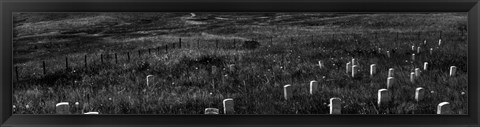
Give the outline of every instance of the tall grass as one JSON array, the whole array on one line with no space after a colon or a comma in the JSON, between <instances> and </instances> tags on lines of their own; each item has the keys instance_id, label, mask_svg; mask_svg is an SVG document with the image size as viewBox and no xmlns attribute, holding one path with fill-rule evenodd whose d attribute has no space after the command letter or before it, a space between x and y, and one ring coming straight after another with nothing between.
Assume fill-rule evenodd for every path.
<instances>
[{"instance_id":1,"label":"tall grass","mask_svg":"<svg viewBox=\"0 0 480 127\"><path fill-rule=\"evenodd\" d=\"M388 15L340 16L336 19L321 18L316 21L329 20L340 22L354 22L338 26L332 23L312 27L305 25L310 20L300 20L293 18L286 21L268 20L262 22L271 24L264 26L239 24L245 21L204 21L219 23L179 27L172 33L160 36L127 34L127 36L95 38L96 42L107 46L87 48L91 44L83 44L77 52L64 51L62 55L52 53L39 59L32 58L32 55L20 53L28 62L19 62L14 65L20 67L21 80L14 84L14 96L15 114L55 114L54 105L59 102L81 102L83 111L98 111L103 114L203 114L204 109L210 107L222 108L222 99L234 98L236 114L328 114L329 108L327 104L330 98L337 97L342 98L342 114L435 114L438 102L449 101L455 114L467 114L467 94L460 94L467 91L467 44L464 36L460 36L460 31L448 28L459 23L447 21L442 23L451 25L441 29L443 45L437 47L438 29L429 27L419 30L396 29L392 31L388 29L392 25ZM387 108L377 107L376 102L378 89L386 88L387 68L395 68L396 87L393 93L393 101ZM171 49L167 52L162 49L149 55L146 49L177 42L178 37L182 38L183 45L191 45L187 47ZM345 64L355 57L360 63L359 77L351 78L345 72ZM367 25L360 25L363 30L349 31L357 27L354 19L361 17L368 18L361 21L372 21L387 23L382 28L371 28ZM414 83L409 83L409 74L416 67L422 67L424 62L429 62L429 70L422 72L421 77ZM467 22L452 15L413 15L416 20L426 19L429 24L431 19L444 18L460 22ZM251 39L259 41L262 46L253 50L238 48L240 41ZM420 45L423 49L434 48L434 54L430 55L426 50L417 55L416 61L411 61L411 45ZM423 101L418 103L413 99L416 87L424 87L428 93ZM287 101L283 99L283 87L286 83L293 85L293 98ZM312 95L308 94L308 83L312 80L319 80L320 90ZM118 53L120 61L117 65L110 55L102 65L99 59L99 54ZM378 73L373 77L369 77L369 64L377 64ZM448 68L453 65L458 67L458 76L448 77ZM41 74L41 61L48 61L49 72L45 75ZM154 85L146 86L146 75L155 75ZM69 56L72 69L65 71L64 56ZM89 65L87 70L83 65L84 54L88 56ZM317 65L318 60L325 61L325 69L320 69ZM16 49L30 45L21 43L28 40L19 40ZM411 25L419 26L424 24L413 24L407 21L402 21L404 26ZM131 52L131 61L126 60L125 52ZM235 64L236 70L232 71L227 68L231 64ZM387 58L385 52L392 51L392 58ZM233 39L238 39L236 48L232 47ZM212 72L212 66L218 67L220 71ZM218 39L220 43L219 50L214 45ZM142 50L143 54L139 58L136 50ZM292 17L308 18L310 16L296 15ZM200 47L196 48L197 40L201 40ZM182 29L190 30L189 34L184 33ZM422 32L420 38L416 37L418 32ZM235 25L227 25L231 22L239 23ZM396 39L396 32L402 33ZM427 44L423 46L423 40L427 40ZM204 34L195 33L201 30ZM109 50L108 46L116 47ZM222 27L212 27L218 24Z\"/></svg>"}]
</instances>

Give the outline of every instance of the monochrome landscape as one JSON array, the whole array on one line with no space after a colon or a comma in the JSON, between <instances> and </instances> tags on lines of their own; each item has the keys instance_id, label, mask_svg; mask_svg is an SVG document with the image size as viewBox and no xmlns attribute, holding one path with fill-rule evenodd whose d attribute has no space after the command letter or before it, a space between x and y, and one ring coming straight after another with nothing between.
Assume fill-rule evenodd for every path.
<instances>
[{"instance_id":1,"label":"monochrome landscape","mask_svg":"<svg viewBox=\"0 0 480 127\"><path fill-rule=\"evenodd\" d=\"M468 111L467 24L467 13L360 13L280 12L276 13L250 12L157 12L113 12L65 13L51 12L39 13L19 12L13 14L13 114L80 114L84 115L107 114L156 114L160 115L227 114L232 115L255 114L271 115L290 114L320 114L327 115L350 114L435 114L442 115L447 114L466 115Z\"/></svg>"}]
</instances>

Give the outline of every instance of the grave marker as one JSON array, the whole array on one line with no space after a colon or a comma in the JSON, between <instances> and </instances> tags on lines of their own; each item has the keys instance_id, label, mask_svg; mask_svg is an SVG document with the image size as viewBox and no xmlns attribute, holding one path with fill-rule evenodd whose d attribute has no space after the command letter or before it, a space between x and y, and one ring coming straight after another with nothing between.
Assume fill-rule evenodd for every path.
<instances>
[{"instance_id":1,"label":"grave marker","mask_svg":"<svg viewBox=\"0 0 480 127\"><path fill-rule=\"evenodd\" d=\"M329 103L330 109L330 114L341 114L341 99L336 97L332 98L330 98L330 105Z\"/></svg>"},{"instance_id":2,"label":"grave marker","mask_svg":"<svg viewBox=\"0 0 480 127\"><path fill-rule=\"evenodd\" d=\"M387 53L387 57L390 58L390 51L386 51Z\"/></svg>"},{"instance_id":3,"label":"grave marker","mask_svg":"<svg viewBox=\"0 0 480 127\"><path fill-rule=\"evenodd\" d=\"M415 76L418 77L419 77L421 72L420 73L420 68L415 68Z\"/></svg>"},{"instance_id":4,"label":"grave marker","mask_svg":"<svg viewBox=\"0 0 480 127\"><path fill-rule=\"evenodd\" d=\"M219 114L219 109L215 108L206 108L204 114L210 115L215 114Z\"/></svg>"},{"instance_id":5,"label":"grave marker","mask_svg":"<svg viewBox=\"0 0 480 127\"><path fill-rule=\"evenodd\" d=\"M292 96L292 86L289 84L288 84L284 86L284 96L285 100L287 100L291 98Z\"/></svg>"},{"instance_id":6,"label":"grave marker","mask_svg":"<svg viewBox=\"0 0 480 127\"><path fill-rule=\"evenodd\" d=\"M411 83L415 83L415 72L411 72L410 75L410 81Z\"/></svg>"},{"instance_id":7,"label":"grave marker","mask_svg":"<svg viewBox=\"0 0 480 127\"><path fill-rule=\"evenodd\" d=\"M224 114L234 114L234 103L232 98L227 98L229 99L224 99L223 102Z\"/></svg>"},{"instance_id":8,"label":"grave marker","mask_svg":"<svg viewBox=\"0 0 480 127\"><path fill-rule=\"evenodd\" d=\"M370 75L373 76L376 72L376 64L371 64L370 67Z\"/></svg>"},{"instance_id":9,"label":"grave marker","mask_svg":"<svg viewBox=\"0 0 480 127\"><path fill-rule=\"evenodd\" d=\"M351 63L352 62L348 62L346 65L346 72L348 75L351 71L351 66L352 68Z\"/></svg>"},{"instance_id":10,"label":"grave marker","mask_svg":"<svg viewBox=\"0 0 480 127\"><path fill-rule=\"evenodd\" d=\"M100 113L98 112L88 112L83 114L87 115L98 115Z\"/></svg>"},{"instance_id":11,"label":"grave marker","mask_svg":"<svg viewBox=\"0 0 480 127\"><path fill-rule=\"evenodd\" d=\"M353 65L352 68L352 75L350 76L355 77L356 73L357 75L358 69L358 65Z\"/></svg>"},{"instance_id":12,"label":"grave marker","mask_svg":"<svg viewBox=\"0 0 480 127\"><path fill-rule=\"evenodd\" d=\"M430 48L430 55L433 55L433 48Z\"/></svg>"},{"instance_id":13,"label":"grave marker","mask_svg":"<svg viewBox=\"0 0 480 127\"><path fill-rule=\"evenodd\" d=\"M415 54L412 54L412 58L411 56L412 61L415 61Z\"/></svg>"},{"instance_id":14,"label":"grave marker","mask_svg":"<svg viewBox=\"0 0 480 127\"><path fill-rule=\"evenodd\" d=\"M309 90L310 94L312 94L318 91L318 82L314 80L310 82L310 92Z\"/></svg>"},{"instance_id":15,"label":"grave marker","mask_svg":"<svg viewBox=\"0 0 480 127\"><path fill-rule=\"evenodd\" d=\"M321 70L322 69L324 68L324 64L322 60L320 60L319 59L318 64Z\"/></svg>"},{"instance_id":16,"label":"grave marker","mask_svg":"<svg viewBox=\"0 0 480 127\"><path fill-rule=\"evenodd\" d=\"M394 68L390 68L388 72L388 77L394 77Z\"/></svg>"},{"instance_id":17,"label":"grave marker","mask_svg":"<svg viewBox=\"0 0 480 127\"><path fill-rule=\"evenodd\" d=\"M68 102L59 102L61 103L57 103L56 106L56 114L64 114L62 115L67 114L71 114L69 104Z\"/></svg>"},{"instance_id":18,"label":"grave marker","mask_svg":"<svg viewBox=\"0 0 480 127\"><path fill-rule=\"evenodd\" d=\"M417 47L417 54L420 54L421 50L421 47Z\"/></svg>"},{"instance_id":19,"label":"grave marker","mask_svg":"<svg viewBox=\"0 0 480 127\"><path fill-rule=\"evenodd\" d=\"M437 114L451 114L451 110L450 103L448 102L442 102L438 104L437 109Z\"/></svg>"},{"instance_id":20,"label":"grave marker","mask_svg":"<svg viewBox=\"0 0 480 127\"><path fill-rule=\"evenodd\" d=\"M425 91L422 87L418 87L417 89L416 87L415 96L415 100L418 102L424 99Z\"/></svg>"},{"instance_id":21,"label":"grave marker","mask_svg":"<svg viewBox=\"0 0 480 127\"><path fill-rule=\"evenodd\" d=\"M393 85L397 85L395 83L395 78L393 77L388 77L387 80L387 89L391 89L395 86Z\"/></svg>"},{"instance_id":22,"label":"grave marker","mask_svg":"<svg viewBox=\"0 0 480 127\"><path fill-rule=\"evenodd\" d=\"M150 84L153 84L154 75L148 75L146 78L147 83L147 87L151 85ZM153 83L151 83L151 82L152 82Z\"/></svg>"},{"instance_id":23,"label":"grave marker","mask_svg":"<svg viewBox=\"0 0 480 127\"><path fill-rule=\"evenodd\" d=\"M391 101L391 98L388 90L386 89L380 89L378 90L378 94L377 103L380 108L381 106L386 104Z\"/></svg>"},{"instance_id":24,"label":"grave marker","mask_svg":"<svg viewBox=\"0 0 480 127\"><path fill-rule=\"evenodd\" d=\"M451 66L450 69L450 75L451 77L456 75L456 73L457 67L455 66Z\"/></svg>"}]
</instances>

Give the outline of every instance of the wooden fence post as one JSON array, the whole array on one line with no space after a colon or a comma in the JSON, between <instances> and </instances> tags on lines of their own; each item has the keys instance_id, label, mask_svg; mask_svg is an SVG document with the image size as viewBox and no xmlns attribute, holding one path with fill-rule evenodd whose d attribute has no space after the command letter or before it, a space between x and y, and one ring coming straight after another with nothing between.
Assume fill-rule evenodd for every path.
<instances>
[{"instance_id":1,"label":"wooden fence post","mask_svg":"<svg viewBox=\"0 0 480 127\"><path fill-rule=\"evenodd\" d=\"M42 64L43 68L43 74L46 75L46 65L45 61L42 62L43 66Z\"/></svg>"},{"instance_id":2,"label":"wooden fence post","mask_svg":"<svg viewBox=\"0 0 480 127\"><path fill-rule=\"evenodd\" d=\"M87 64L88 66L87 59L87 55L84 56L84 60L85 70L89 69L88 68Z\"/></svg>"},{"instance_id":3,"label":"wooden fence post","mask_svg":"<svg viewBox=\"0 0 480 127\"><path fill-rule=\"evenodd\" d=\"M130 60L130 54L131 53L127 52L127 58L129 62Z\"/></svg>"},{"instance_id":4,"label":"wooden fence post","mask_svg":"<svg viewBox=\"0 0 480 127\"><path fill-rule=\"evenodd\" d=\"M18 66L15 67L16 77L16 81L18 82L19 81L19 77Z\"/></svg>"},{"instance_id":5,"label":"wooden fence post","mask_svg":"<svg viewBox=\"0 0 480 127\"><path fill-rule=\"evenodd\" d=\"M115 55L115 61L117 65L118 63L117 53L113 54Z\"/></svg>"},{"instance_id":6,"label":"wooden fence post","mask_svg":"<svg viewBox=\"0 0 480 127\"><path fill-rule=\"evenodd\" d=\"M67 70L69 69L68 64L68 56L65 57L65 61L66 65L65 63L66 67L66 71Z\"/></svg>"},{"instance_id":7,"label":"wooden fence post","mask_svg":"<svg viewBox=\"0 0 480 127\"><path fill-rule=\"evenodd\" d=\"M182 42L180 37L179 40L179 48L182 48Z\"/></svg>"}]
</instances>

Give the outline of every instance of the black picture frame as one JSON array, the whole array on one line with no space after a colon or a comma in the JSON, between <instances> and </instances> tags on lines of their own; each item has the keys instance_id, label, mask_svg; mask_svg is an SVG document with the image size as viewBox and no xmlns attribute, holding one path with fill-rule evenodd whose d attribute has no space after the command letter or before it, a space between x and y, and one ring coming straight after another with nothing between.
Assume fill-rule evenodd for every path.
<instances>
[{"instance_id":1,"label":"black picture frame","mask_svg":"<svg viewBox=\"0 0 480 127\"><path fill-rule=\"evenodd\" d=\"M0 4L1 14L0 28L1 32L0 57L1 64L0 69L1 74L0 97L0 113L1 127L32 126L138 126L178 126L182 127L191 126L199 127L206 126L249 126L253 127L264 126L361 126L425 126L446 127L454 126L475 127L479 126L479 86L479 44L480 0L154 0L72 0L68 1L62 0L2 0ZM469 110L468 115L207 115L96 115L92 116L70 115L12 115L12 12L363 12L367 13L374 12L468 12L468 56Z\"/></svg>"}]
</instances>

